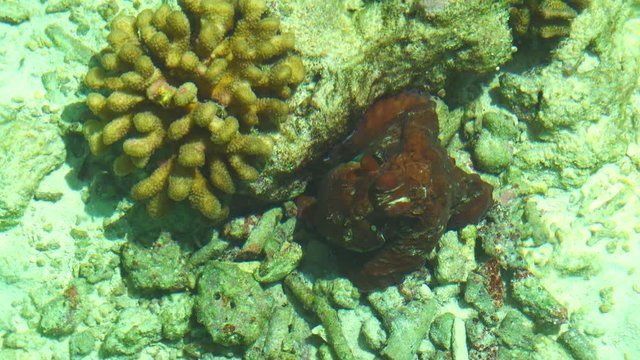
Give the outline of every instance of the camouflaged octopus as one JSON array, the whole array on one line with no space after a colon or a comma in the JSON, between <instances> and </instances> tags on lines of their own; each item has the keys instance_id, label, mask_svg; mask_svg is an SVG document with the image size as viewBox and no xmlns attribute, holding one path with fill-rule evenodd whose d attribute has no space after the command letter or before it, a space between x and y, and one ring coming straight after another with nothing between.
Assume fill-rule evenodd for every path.
<instances>
[{"instance_id":1,"label":"camouflaged octopus","mask_svg":"<svg viewBox=\"0 0 640 360\"><path fill-rule=\"evenodd\" d=\"M338 253L347 265L347 272L362 290L375 289L399 282L408 273L419 269L446 229L457 229L480 220L492 202L492 186L482 181L477 174L467 174L457 167L438 140L439 128L434 101L427 97L412 93L405 93L379 101L370 108L354 132L339 148L339 153L358 156L359 161L350 161L334 167L322 180L319 186L318 200L313 211L313 222L318 231L331 243L344 250Z\"/></svg>"}]
</instances>

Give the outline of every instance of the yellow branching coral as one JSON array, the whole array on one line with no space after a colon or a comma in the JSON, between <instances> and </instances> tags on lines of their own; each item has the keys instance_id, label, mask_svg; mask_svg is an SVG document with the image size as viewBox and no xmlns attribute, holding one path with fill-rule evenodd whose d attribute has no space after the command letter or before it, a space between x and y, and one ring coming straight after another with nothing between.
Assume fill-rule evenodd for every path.
<instances>
[{"instance_id":1,"label":"yellow branching coral","mask_svg":"<svg viewBox=\"0 0 640 360\"><path fill-rule=\"evenodd\" d=\"M286 101L306 74L301 59L290 53L294 46L294 35L281 32L279 19L267 13L267 7L263 0L179 0L177 9L165 4L154 10L144 10L135 17L120 15L113 20L107 40L109 45L97 57L97 63L86 73L85 84L93 90L86 98L87 106L96 118L85 122L84 133L93 154L100 155L113 145L122 148L113 165L115 175L123 176L142 170L148 175L133 187L131 195L135 200L146 200L149 214L156 216L164 214L172 202L186 200L206 217L218 222L227 216L229 209L219 200L221 195L235 193L239 182L255 180L259 175L260 164L271 155L272 142L265 130L274 128L287 117L289 110Z\"/></svg>"}]
</instances>

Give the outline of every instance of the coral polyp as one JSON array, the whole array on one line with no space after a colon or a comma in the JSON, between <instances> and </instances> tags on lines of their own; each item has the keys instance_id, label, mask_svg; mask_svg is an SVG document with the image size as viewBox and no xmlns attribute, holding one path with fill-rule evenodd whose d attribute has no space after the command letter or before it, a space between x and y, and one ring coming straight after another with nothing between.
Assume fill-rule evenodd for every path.
<instances>
[{"instance_id":1,"label":"coral polyp","mask_svg":"<svg viewBox=\"0 0 640 360\"><path fill-rule=\"evenodd\" d=\"M107 39L109 44L96 58L97 62L86 75L85 84L94 91L87 96L87 105L96 118L84 123L84 133L93 154L100 155L113 145L120 144L122 151L113 164L115 174L122 176L141 171L147 176L134 186L131 194L134 199L147 201L147 208L152 217L164 214L172 202L186 200L206 217L217 222L227 217L228 209L220 199L221 195L236 193L240 184L254 180L259 176L261 165L270 157L272 144L268 131L276 129L290 112L286 101L304 77L304 67L300 58L291 54L294 44L293 34L281 32L278 18L268 15L266 4L261 0L181 0L177 9L165 4L154 10L147 9L134 16L120 15L114 19Z\"/></svg>"}]
</instances>

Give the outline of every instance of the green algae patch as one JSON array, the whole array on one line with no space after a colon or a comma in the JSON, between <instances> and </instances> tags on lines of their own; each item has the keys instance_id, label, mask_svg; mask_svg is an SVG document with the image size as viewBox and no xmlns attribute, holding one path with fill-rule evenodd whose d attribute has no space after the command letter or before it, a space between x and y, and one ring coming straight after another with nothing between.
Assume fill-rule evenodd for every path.
<instances>
[{"instance_id":1,"label":"green algae patch","mask_svg":"<svg viewBox=\"0 0 640 360\"><path fill-rule=\"evenodd\" d=\"M242 346L252 344L263 332L271 311L271 302L252 275L243 271L237 264L229 262L214 261L206 265L198 284L198 293L196 297L196 313L198 321L206 327L214 343L226 346Z\"/></svg>"}]
</instances>

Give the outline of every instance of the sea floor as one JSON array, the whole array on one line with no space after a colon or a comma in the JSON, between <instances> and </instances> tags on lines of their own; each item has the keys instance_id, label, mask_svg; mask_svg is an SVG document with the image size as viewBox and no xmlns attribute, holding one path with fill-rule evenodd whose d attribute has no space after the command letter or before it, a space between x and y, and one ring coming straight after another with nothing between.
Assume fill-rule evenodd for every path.
<instances>
[{"instance_id":1,"label":"sea floor","mask_svg":"<svg viewBox=\"0 0 640 360\"><path fill-rule=\"evenodd\" d=\"M35 180L28 175L29 170L11 171L0 169L0 184L28 182L35 197L29 200L17 225L0 230L0 359L70 359L70 347L88 346L85 355L73 358L97 359L107 357L99 348L123 309L138 307L153 310L161 302L129 289L128 280L122 275L119 251L127 239L105 236L104 225L113 219L107 210L103 216L96 208L113 209L113 199L103 202L95 199L88 205L90 181L78 179L82 158L68 153L65 161L58 161L52 172L46 166L39 168L44 178ZM581 185L571 188L550 188L543 193L527 195L523 200L525 216L533 231L518 249L533 273L556 300L568 310L568 321L562 327L576 329L586 335L596 349L595 359L640 359L640 151L640 137L636 134L621 157L596 169ZM78 44L50 34L58 26L70 26L67 11L44 13L41 1L27 1L18 7L24 14L12 14L16 19L26 15L29 19L17 25L0 22L0 111L0 137L9 138L16 135L8 131L15 122L33 121L59 128L60 133L67 133L72 125L61 120L62 113L69 104L81 102L82 96L76 90L86 69L86 61L77 58L88 51L95 51L93 39L82 44L82 49L73 48ZM94 276L85 293L83 320L71 329L59 328L43 331L42 319L52 301L58 298L75 299L74 278ZM156 338L131 357L142 359L176 359L196 356L176 345L180 341L160 341ZM365 304L352 311L340 309L344 329L358 329L366 316L373 317L371 307ZM473 315L458 288L442 307L462 318ZM315 322L307 325L316 345L328 339L325 330ZM640 115L640 80L632 95L630 114ZM469 345L463 341L456 344L454 360L467 359ZM20 166L6 157L12 153L0 145L0 165ZM375 359L374 352L361 350L357 359ZM558 359L572 359L568 351L554 353ZM436 352L427 347L421 350L425 359ZM640 20L635 19L629 29L640 29ZM10 7L0 1L0 13ZM81 337L91 332L90 340ZM5 186L21 190L22 186ZM629 119L637 124L640 119Z\"/></svg>"}]
</instances>

